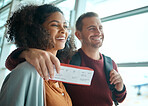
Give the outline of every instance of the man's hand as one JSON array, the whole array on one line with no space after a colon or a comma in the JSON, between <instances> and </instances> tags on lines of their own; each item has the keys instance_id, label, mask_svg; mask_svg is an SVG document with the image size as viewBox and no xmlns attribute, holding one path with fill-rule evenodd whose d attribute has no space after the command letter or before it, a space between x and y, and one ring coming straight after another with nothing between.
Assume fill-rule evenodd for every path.
<instances>
[{"instance_id":1,"label":"man's hand","mask_svg":"<svg viewBox=\"0 0 148 106\"><path fill-rule=\"evenodd\" d=\"M19 57L20 58L25 58L27 62L28 62L34 66L40 75L42 77L46 79L44 80L48 80L49 79L49 75L51 79L52 78L54 77L54 72L53 68L54 70L53 66L54 68L54 64L57 72L58 74L60 71L60 62L58 58L51 53L43 50L30 48L29 50L26 50L21 53Z\"/></svg>"},{"instance_id":2,"label":"man's hand","mask_svg":"<svg viewBox=\"0 0 148 106\"><path fill-rule=\"evenodd\" d=\"M123 81L119 73L113 69L110 73L110 84L114 84L117 91L122 91L123 89Z\"/></svg>"}]
</instances>

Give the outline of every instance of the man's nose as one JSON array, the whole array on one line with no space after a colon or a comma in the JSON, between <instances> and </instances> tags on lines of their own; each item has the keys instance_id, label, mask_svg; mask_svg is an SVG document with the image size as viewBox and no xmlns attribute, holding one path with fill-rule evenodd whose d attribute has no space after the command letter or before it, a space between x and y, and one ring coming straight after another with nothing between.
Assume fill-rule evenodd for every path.
<instances>
[{"instance_id":1,"label":"man's nose","mask_svg":"<svg viewBox=\"0 0 148 106\"><path fill-rule=\"evenodd\" d=\"M98 28L97 27L96 33L100 35L102 35L102 31Z\"/></svg>"}]
</instances>

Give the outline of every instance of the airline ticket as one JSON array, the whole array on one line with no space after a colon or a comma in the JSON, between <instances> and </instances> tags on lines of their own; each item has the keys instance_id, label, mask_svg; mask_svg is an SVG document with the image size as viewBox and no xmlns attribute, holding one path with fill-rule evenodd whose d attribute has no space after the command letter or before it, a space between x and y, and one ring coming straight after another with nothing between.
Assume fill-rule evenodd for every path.
<instances>
[{"instance_id":1,"label":"airline ticket","mask_svg":"<svg viewBox=\"0 0 148 106\"><path fill-rule=\"evenodd\" d=\"M83 67L77 66L66 64L61 63L61 69L59 75L57 72L56 74L56 69L54 68L55 73L54 78L50 79L52 80L59 81L66 83L74 84L79 85L84 85L89 86L91 85L91 81L93 77L94 71L93 69L87 67Z\"/></svg>"}]
</instances>

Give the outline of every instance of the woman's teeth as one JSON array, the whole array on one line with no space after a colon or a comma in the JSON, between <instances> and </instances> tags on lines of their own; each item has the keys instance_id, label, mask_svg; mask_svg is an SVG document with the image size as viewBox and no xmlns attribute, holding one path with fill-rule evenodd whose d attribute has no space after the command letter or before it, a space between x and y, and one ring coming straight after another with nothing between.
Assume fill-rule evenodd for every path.
<instances>
[{"instance_id":1,"label":"woman's teeth","mask_svg":"<svg viewBox=\"0 0 148 106\"><path fill-rule=\"evenodd\" d=\"M63 37L59 38L61 37L55 39L61 40L64 40L66 38Z\"/></svg>"}]
</instances>

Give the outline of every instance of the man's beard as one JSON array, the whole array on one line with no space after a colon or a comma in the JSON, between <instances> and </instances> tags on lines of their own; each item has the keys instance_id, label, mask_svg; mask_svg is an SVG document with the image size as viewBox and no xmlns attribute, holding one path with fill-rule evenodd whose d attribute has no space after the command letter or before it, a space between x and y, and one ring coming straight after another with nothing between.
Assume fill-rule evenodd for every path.
<instances>
[{"instance_id":1,"label":"man's beard","mask_svg":"<svg viewBox=\"0 0 148 106\"><path fill-rule=\"evenodd\" d=\"M101 44L91 44L90 43L91 47L96 48L100 48L102 46L102 42Z\"/></svg>"},{"instance_id":2,"label":"man's beard","mask_svg":"<svg viewBox=\"0 0 148 106\"><path fill-rule=\"evenodd\" d=\"M96 44L89 42L88 42L84 40L81 41L88 47L96 48L100 48L101 47L103 42L100 42Z\"/></svg>"}]
</instances>

